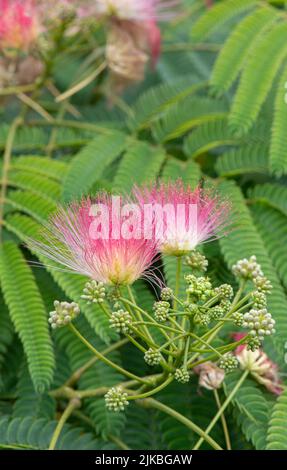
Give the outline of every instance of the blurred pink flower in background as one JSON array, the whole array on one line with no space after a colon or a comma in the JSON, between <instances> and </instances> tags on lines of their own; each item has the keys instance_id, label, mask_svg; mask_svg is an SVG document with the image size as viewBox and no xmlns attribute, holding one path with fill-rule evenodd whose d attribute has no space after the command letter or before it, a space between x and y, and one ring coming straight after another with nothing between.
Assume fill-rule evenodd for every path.
<instances>
[{"instance_id":1,"label":"blurred pink flower in background","mask_svg":"<svg viewBox=\"0 0 287 470\"><path fill-rule=\"evenodd\" d=\"M34 43L39 33L39 24L36 6L33 0L0 0L0 49L5 52L13 49L26 52Z\"/></svg>"},{"instance_id":2,"label":"blurred pink flower in background","mask_svg":"<svg viewBox=\"0 0 287 470\"><path fill-rule=\"evenodd\" d=\"M235 355L239 362L241 369L250 371L250 373L257 382L265 386L267 390L277 395L281 394L283 391L282 381L280 379L278 371L278 365L272 361L262 349L258 349L253 351L247 349L247 345L243 344L238 346L235 351ZM243 333L237 333L232 336L237 342L246 335Z\"/></svg>"}]
</instances>

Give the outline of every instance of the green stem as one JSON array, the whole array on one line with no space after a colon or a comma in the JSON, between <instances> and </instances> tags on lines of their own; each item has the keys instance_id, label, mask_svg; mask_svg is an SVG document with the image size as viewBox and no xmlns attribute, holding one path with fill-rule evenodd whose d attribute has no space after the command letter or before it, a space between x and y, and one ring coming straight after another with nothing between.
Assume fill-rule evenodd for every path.
<instances>
[{"instance_id":1,"label":"green stem","mask_svg":"<svg viewBox=\"0 0 287 470\"><path fill-rule=\"evenodd\" d=\"M217 413L208 426L205 431L206 434L209 434L218 420L221 416L224 411L232 400L235 395L243 383L249 373L249 370L245 370L236 385L228 396L224 403L221 406ZM200 438L193 449L194 450L198 450L201 445L202 444L204 439Z\"/></svg>"},{"instance_id":2,"label":"green stem","mask_svg":"<svg viewBox=\"0 0 287 470\"><path fill-rule=\"evenodd\" d=\"M96 363L99 359L98 357L92 357L92 358L74 372L68 380L66 381L65 386L71 387L72 386L78 381L84 372L85 372ZM107 348L100 352L104 356L118 349L124 345L128 343L128 340L129 339L125 338L113 344Z\"/></svg>"},{"instance_id":3,"label":"green stem","mask_svg":"<svg viewBox=\"0 0 287 470\"><path fill-rule=\"evenodd\" d=\"M55 450L56 445L64 425L70 416L76 408L80 407L81 403L79 399L75 398L72 398L69 403L61 417L55 429L50 442L49 449L47 450Z\"/></svg>"},{"instance_id":4,"label":"green stem","mask_svg":"<svg viewBox=\"0 0 287 470\"><path fill-rule=\"evenodd\" d=\"M223 412L221 415L221 421L226 443L227 450L232 450L231 447L231 443L228 428L227 423ZM217 389L215 389L213 390L214 394L216 403L219 410L220 410L222 405L221 404L219 396Z\"/></svg>"},{"instance_id":5,"label":"green stem","mask_svg":"<svg viewBox=\"0 0 287 470\"><path fill-rule=\"evenodd\" d=\"M78 338L94 353L96 357L125 376L138 381L138 382L147 384L148 382L147 381L124 369L115 363L111 361L102 354L93 346L88 342L76 328L72 323L71 324L70 322L69 327Z\"/></svg>"},{"instance_id":6,"label":"green stem","mask_svg":"<svg viewBox=\"0 0 287 470\"><path fill-rule=\"evenodd\" d=\"M151 323L157 328L162 330L161 332L165 337L168 341L170 339L169 337L162 327L162 325L156 322L153 317L144 310L142 309L137 305L133 303L127 299L120 297L119 301L120 300L128 305L129 305L137 310L147 318L148 318Z\"/></svg>"},{"instance_id":7,"label":"green stem","mask_svg":"<svg viewBox=\"0 0 287 470\"><path fill-rule=\"evenodd\" d=\"M162 383L155 388L144 393L136 395L131 395L126 398L130 401L131 400L143 399L150 396L155 394L168 386L173 380L173 376L171 375Z\"/></svg>"},{"instance_id":8,"label":"green stem","mask_svg":"<svg viewBox=\"0 0 287 470\"><path fill-rule=\"evenodd\" d=\"M190 420L175 410L153 398L148 398L139 401L138 404L146 408L154 408L172 417L183 424L194 432L200 436L209 443L211 447L212 447L216 450L223 450L216 441L207 434L198 426Z\"/></svg>"},{"instance_id":9,"label":"green stem","mask_svg":"<svg viewBox=\"0 0 287 470\"><path fill-rule=\"evenodd\" d=\"M189 332L188 334L192 337L196 339L197 341L202 343L203 344L209 347L209 349L219 356L220 357L222 357L222 355L218 350L214 348L206 341L205 341L201 338L196 335L196 334Z\"/></svg>"},{"instance_id":10,"label":"green stem","mask_svg":"<svg viewBox=\"0 0 287 470\"><path fill-rule=\"evenodd\" d=\"M18 127L21 125L22 121L21 117L17 117L12 123L8 133L3 159L2 176L2 183L0 195L0 238L1 240L2 232L3 220L4 212L4 208L6 193L8 185L8 176L10 165L12 155L13 145Z\"/></svg>"},{"instance_id":11,"label":"green stem","mask_svg":"<svg viewBox=\"0 0 287 470\"><path fill-rule=\"evenodd\" d=\"M180 256L176 257L176 271L175 290L175 295L173 301L173 309L176 310L177 308L177 299L179 296L180 283L181 269L181 264L182 258L183 257Z\"/></svg>"}]
</instances>

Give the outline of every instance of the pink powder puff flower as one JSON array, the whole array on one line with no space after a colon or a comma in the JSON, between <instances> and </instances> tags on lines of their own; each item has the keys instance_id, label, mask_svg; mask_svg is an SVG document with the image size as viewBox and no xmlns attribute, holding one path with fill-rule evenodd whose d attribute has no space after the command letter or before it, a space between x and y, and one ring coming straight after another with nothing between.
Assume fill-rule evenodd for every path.
<instances>
[{"instance_id":1,"label":"pink powder puff flower","mask_svg":"<svg viewBox=\"0 0 287 470\"><path fill-rule=\"evenodd\" d=\"M278 365L271 360L261 348L254 351L248 350L247 345L243 344L237 347L235 351L235 355L239 362L241 369L250 371L250 373L257 382L265 386L267 390L279 396L283 391L282 381L280 379L278 371ZM237 333L231 336L237 341L241 340L246 335L243 333Z\"/></svg>"},{"instance_id":2,"label":"pink powder puff flower","mask_svg":"<svg viewBox=\"0 0 287 470\"><path fill-rule=\"evenodd\" d=\"M161 253L177 256L182 256L192 250L201 243L216 239L223 235L226 228L229 222L230 207L229 203L223 200L211 190L207 190L199 186L193 190L190 186L185 187L182 181L178 180L167 184L163 183L158 187L154 186L150 188L135 188L134 195L139 204L143 206L149 204L151 213L150 218L155 228L155 238L159 239Z\"/></svg>"},{"instance_id":3,"label":"pink powder puff flower","mask_svg":"<svg viewBox=\"0 0 287 470\"><path fill-rule=\"evenodd\" d=\"M115 198L107 195L103 195L92 201L88 198L72 204L66 208L60 208L57 214L53 216L42 232L40 241L31 240L27 244L32 250L41 254L64 266L69 271L87 276L96 281L112 285L129 285L141 277L153 277L153 272L147 272L157 253L156 243L154 239L146 239L142 237L142 211L140 207L136 210L133 204L131 210L129 204L123 207L122 211L118 211L118 204L122 204L121 198Z\"/></svg>"},{"instance_id":4,"label":"pink powder puff flower","mask_svg":"<svg viewBox=\"0 0 287 470\"><path fill-rule=\"evenodd\" d=\"M26 52L31 46L33 44L39 33L38 21L36 8L33 0L0 0L0 50L7 50L14 49Z\"/></svg>"}]
</instances>

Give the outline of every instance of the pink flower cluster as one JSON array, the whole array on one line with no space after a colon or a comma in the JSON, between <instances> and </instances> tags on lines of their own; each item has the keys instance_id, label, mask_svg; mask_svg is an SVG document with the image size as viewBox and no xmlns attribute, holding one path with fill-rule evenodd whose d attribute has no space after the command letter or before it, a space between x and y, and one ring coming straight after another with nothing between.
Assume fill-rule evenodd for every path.
<instances>
[{"instance_id":1,"label":"pink flower cluster","mask_svg":"<svg viewBox=\"0 0 287 470\"><path fill-rule=\"evenodd\" d=\"M0 50L7 50L14 49L23 51L27 51L33 44L39 32L39 26L36 7L33 0L0 0Z\"/></svg>"},{"instance_id":2,"label":"pink flower cluster","mask_svg":"<svg viewBox=\"0 0 287 470\"><path fill-rule=\"evenodd\" d=\"M119 198L122 203L126 203L120 211L115 209L112 196L106 195L100 195L93 200L87 198L78 203L74 203L66 208L60 208L57 214L52 218L43 232L41 242L31 241L29 246L34 250L57 262L70 271L85 275L95 280L114 285L125 284L131 284L140 277L148 275L153 276L152 264L157 255L162 252L177 255L186 253L200 243L206 240L215 238L222 235L222 227L226 225L229 212L227 204L209 191L205 192L202 188L197 188L193 191L190 187L184 188L183 182L179 181L173 184L162 185L158 188L134 188L132 199ZM173 210L176 215L179 202L188 211L190 202L198 206L197 213L193 212L193 218L186 217L191 229L189 242L185 229L186 219L178 218L178 230L170 237L169 230L164 230L159 239L156 226L166 225L158 221L159 216L156 209L154 216L147 218L146 202L155 202L168 206L167 215Z\"/></svg>"}]
</instances>

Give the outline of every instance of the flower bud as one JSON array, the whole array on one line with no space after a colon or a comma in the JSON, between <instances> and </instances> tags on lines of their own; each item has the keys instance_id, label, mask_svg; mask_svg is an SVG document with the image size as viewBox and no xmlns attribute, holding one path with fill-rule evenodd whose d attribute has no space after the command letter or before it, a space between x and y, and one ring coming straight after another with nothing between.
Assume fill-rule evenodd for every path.
<instances>
[{"instance_id":1,"label":"flower bud","mask_svg":"<svg viewBox=\"0 0 287 470\"><path fill-rule=\"evenodd\" d=\"M275 329L274 328L275 324L275 320L273 319L271 314L265 308L259 310L253 309L243 315L243 319L244 321L242 327L250 329L250 335L254 337L257 336L260 341L262 342L265 336L268 336L275 333Z\"/></svg>"},{"instance_id":2,"label":"flower bud","mask_svg":"<svg viewBox=\"0 0 287 470\"><path fill-rule=\"evenodd\" d=\"M160 352L152 348L150 348L145 352L144 357L145 362L150 366L154 366L159 364L162 358Z\"/></svg>"},{"instance_id":3,"label":"flower bud","mask_svg":"<svg viewBox=\"0 0 287 470\"><path fill-rule=\"evenodd\" d=\"M260 264L257 263L256 256L252 255L248 261L246 258L239 260L236 264L232 266L232 271L235 276L246 280L251 280L257 277L258 276L263 276L263 272L262 272Z\"/></svg>"},{"instance_id":4,"label":"flower bud","mask_svg":"<svg viewBox=\"0 0 287 470\"><path fill-rule=\"evenodd\" d=\"M237 358L233 355L229 353L230 354L225 354L220 360L218 364L219 368L224 370L227 373L232 371L238 368L238 362Z\"/></svg>"},{"instance_id":5,"label":"flower bud","mask_svg":"<svg viewBox=\"0 0 287 470\"><path fill-rule=\"evenodd\" d=\"M168 287L166 287L161 290L161 295L160 295L162 300L164 301L168 301L172 299L173 293L172 289Z\"/></svg>"},{"instance_id":6,"label":"flower bud","mask_svg":"<svg viewBox=\"0 0 287 470\"><path fill-rule=\"evenodd\" d=\"M204 272L207 270L208 265L208 261L204 255L203 255L199 252L195 250L192 250L189 255L185 257L185 264L193 269L198 270Z\"/></svg>"},{"instance_id":7,"label":"flower bud","mask_svg":"<svg viewBox=\"0 0 287 470\"><path fill-rule=\"evenodd\" d=\"M106 291L103 282L98 282L94 280L90 280L92 281L87 282L83 291L83 295L80 297L85 300L86 300L88 304L95 303L103 303L106 295Z\"/></svg>"},{"instance_id":8,"label":"flower bud","mask_svg":"<svg viewBox=\"0 0 287 470\"><path fill-rule=\"evenodd\" d=\"M110 323L110 327L115 329L118 333L129 333L130 331L130 327L132 323L132 318L129 312L125 311L121 308L120 310L113 312L109 321Z\"/></svg>"},{"instance_id":9,"label":"flower bud","mask_svg":"<svg viewBox=\"0 0 287 470\"><path fill-rule=\"evenodd\" d=\"M71 303L65 302L60 302L56 300L54 303L55 310L50 312L49 317L49 322L54 330L55 329L64 326L68 324L75 318L80 314L80 309L77 303L73 302Z\"/></svg>"},{"instance_id":10,"label":"flower bud","mask_svg":"<svg viewBox=\"0 0 287 470\"><path fill-rule=\"evenodd\" d=\"M124 411L125 407L129 405L127 398L128 397L127 393L123 391L121 387L112 387L105 395L105 400L106 406L109 411L120 412L120 411Z\"/></svg>"},{"instance_id":11,"label":"flower bud","mask_svg":"<svg viewBox=\"0 0 287 470\"><path fill-rule=\"evenodd\" d=\"M168 317L170 306L169 302L163 301L158 301L160 302L155 302L153 308L154 312L154 316L156 320L156 321L161 322L167 321Z\"/></svg>"},{"instance_id":12,"label":"flower bud","mask_svg":"<svg viewBox=\"0 0 287 470\"><path fill-rule=\"evenodd\" d=\"M216 288L215 289L215 294L220 296L220 298L226 300L230 300L233 296L234 295L232 286L228 284L222 284L222 285Z\"/></svg>"},{"instance_id":13,"label":"flower bud","mask_svg":"<svg viewBox=\"0 0 287 470\"><path fill-rule=\"evenodd\" d=\"M174 375L175 380L176 380L180 383L184 384L189 382L190 378L190 375L186 368L182 367L177 369L176 368Z\"/></svg>"}]
</instances>

